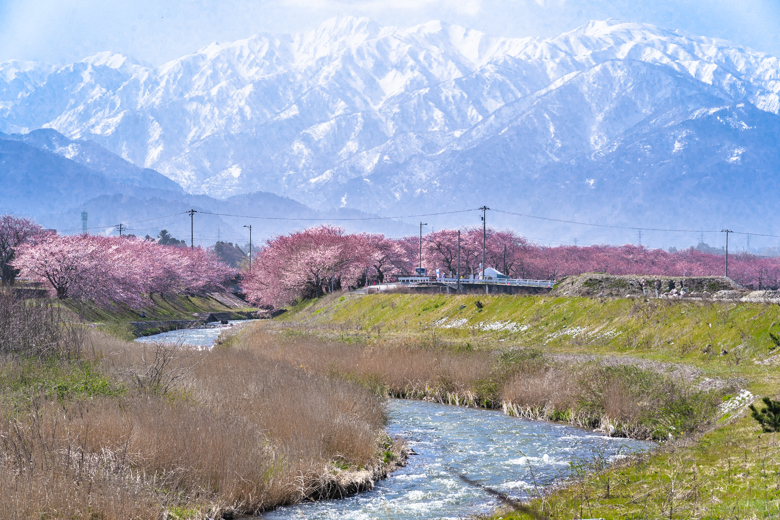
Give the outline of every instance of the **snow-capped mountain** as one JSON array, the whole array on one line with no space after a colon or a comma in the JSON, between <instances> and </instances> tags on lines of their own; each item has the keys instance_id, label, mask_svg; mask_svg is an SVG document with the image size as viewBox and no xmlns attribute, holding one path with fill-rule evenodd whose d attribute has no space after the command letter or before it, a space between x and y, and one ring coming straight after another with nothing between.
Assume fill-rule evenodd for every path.
<instances>
[{"instance_id":1,"label":"snow-capped mountain","mask_svg":"<svg viewBox=\"0 0 780 520\"><path fill-rule=\"evenodd\" d=\"M181 187L170 179L151 169L142 169L110 152L96 143L86 140L72 140L52 129L39 129L26 134L16 134L6 135L0 133L0 140L9 140L22 142L40 150L45 150L66 158L102 174L111 181L127 185L168 190L175 192L182 192Z\"/></svg>"},{"instance_id":2,"label":"snow-capped mountain","mask_svg":"<svg viewBox=\"0 0 780 520\"><path fill-rule=\"evenodd\" d=\"M630 224L667 224L681 218L707 224L713 213L707 208L688 207L661 214L624 209L651 207L664 188L684 200L716 201L729 199L723 183L702 180L716 171L750 182L758 168L773 187L779 171L776 149L780 106L780 59L729 43L636 23L594 22L554 38L499 38L439 21L405 29L380 26L369 19L333 18L314 31L293 35L260 35L227 44L215 44L156 68L120 55L104 53L61 68L15 62L0 64L0 131L11 134L48 126L74 139L90 139L141 167L158 170L191 192L224 197L261 190L285 195L319 208L346 207L369 211L400 212L413 208L472 207L487 203L510 209L519 205L550 216L617 219ZM748 225L757 217L754 210L730 214L733 197L722 218ZM672 163L683 178L659 175ZM676 184L661 185L660 177Z\"/></svg>"}]
</instances>

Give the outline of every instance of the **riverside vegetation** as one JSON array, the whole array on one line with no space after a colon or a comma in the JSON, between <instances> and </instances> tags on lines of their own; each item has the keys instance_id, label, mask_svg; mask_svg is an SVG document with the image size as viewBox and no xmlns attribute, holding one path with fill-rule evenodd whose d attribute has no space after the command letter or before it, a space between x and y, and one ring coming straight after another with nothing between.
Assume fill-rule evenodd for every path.
<instances>
[{"instance_id":1,"label":"riverside vegetation","mask_svg":"<svg viewBox=\"0 0 780 520\"><path fill-rule=\"evenodd\" d=\"M299 500L357 491L385 472L402 451L384 436L383 396L389 395L495 408L522 416L600 428L612 434L667 440L657 452L610 465L605 460L579 461L571 465L575 478L559 488L538 492L528 508L498 513L505 518L770 518L778 516L779 434L762 432L757 423L741 410L749 401L744 394L775 395L778 385L780 307L732 302L677 302L631 299L599 300L586 298L384 295L364 297L336 294L299 304L276 320L264 321L222 341L210 354L171 347L134 345L69 322L65 306L15 303L7 294L0 304L0 349L3 353L0 383L0 506L14 518L195 518L229 512L259 511Z\"/></svg>"},{"instance_id":2,"label":"riverside vegetation","mask_svg":"<svg viewBox=\"0 0 780 520\"><path fill-rule=\"evenodd\" d=\"M274 359L303 365L307 370L355 381L381 395L430 399L446 403L497 408L526 417L561 421L602 429L611 434L665 440L655 452L609 464L603 460L573 462L574 479L558 487L536 493L527 511L501 511L495 518L776 518L780 513L780 434L763 430L746 409L755 396L777 396L780 380L780 307L760 303L551 297L379 295L365 297L335 294L318 300L299 303L282 317L243 332L239 341Z\"/></svg>"},{"instance_id":3,"label":"riverside vegetation","mask_svg":"<svg viewBox=\"0 0 780 520\"><path fill-rule=\"evenodd\" d=\"M202 352L175 346L132 344L74 323L65 308L48 301L23 302L0 290L0 508L8 519L53 518L127 519L228 517L233 513L256 512L306 499L351 493L368 487L403 458L402 448L384 435L385 413L382 399L349 381L330 378L287 363L270 363L258 350L239 345Z\"/></svg>"}]
</instances>

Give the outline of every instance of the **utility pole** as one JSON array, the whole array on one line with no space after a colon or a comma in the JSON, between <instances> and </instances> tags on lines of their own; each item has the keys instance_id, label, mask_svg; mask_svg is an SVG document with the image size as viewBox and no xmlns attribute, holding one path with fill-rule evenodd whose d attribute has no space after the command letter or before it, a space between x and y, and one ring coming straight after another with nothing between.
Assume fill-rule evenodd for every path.
<instances>
[{"instance_id":1,"label":"utility pole","mask_svg":"<svg viewBox=\"0 0 780 520\"><path fill-rule=\"evenodd\" d=\"M242 227L250 229L249 230L249 236L250 240L249 245L249 269L251 273L252 265L252 225L245 225Z\"/></svg>"},{"instance_id":2,"label":"utility pole","mask_svg":"<svg viewBox=\"0 0 780 520\"><path fill-rule=\"evenodd\" d=\"M194 249L194 215L197 211L193 209L187 211L191 218L191 249Z\"/></svg>"},{"instance_id":3,"label":"utility pole","mask_svg":"<svg viewBox=\"0 0 780 520\"><path fill-rule=\"evenodd\" d=\"M486 211L490 209L484 205L482 208L478 208L483 212L481 219L483 222L483 237L482 260L482 270L481 279L484 280L485 276L484 277L486 267L485 263L486 237Z\"/></svg>"},{"instance_id":4,"label":"utility pole","mask_svg":"<svg viewBox=\"0 0 780 520\"><path fill-rule=\"evenodd\" d=\"M457 246L458 244L457 257L457 271L456 275L457 283L457 292L460 293L460 263L461 241L461 232L462 231L458 230L458 241Z\"/></svg>"},{"instance_id":5,"label":"utility pole","mask_svg":"<svg viewBox=\"0 0 780 520\"><path fill-rule=\"evenodd\" d=\"M725 260L725 277L728 278L728 252L729 234L734 232L732 230L724 229L720 231L726 233L726 246L725 253L726 251Z\"/></svg>"},{"instance_id":6,"label":"utility pole","mask_svg":"<svg viewBox=\"0 0 780 520\"><path fill-rule=\"evenodd\" d=\"M642 244L642 231L640 228L638 231L638 244L641 248Z\"/></svg>"},{"instance_id":7,"label":"utility pole","mask_svg":"<svg viewBox=\"0 0 780 520\"><path fill-rule=\"evenodd\" d=\"M85 210L81 213L82 221L82 231L86 236L88 229L87 223L88 219L88 214Z\"/></svg>"},{"instance_id":8,"label":"utility pole","mask_svg":"<svg viewBox=\"0 0 780 520\"><path fill-rule=\"evenodd\" d=\"M115 227L118 227L119 232L119 236L121 237L123 233L123 229L124 227L122 223Z\"/></svg>"},{"instance_id":9,"label":"utility pole","mask_svg":"<svg viewBox=\"0 0 780 520\"><path fill-rule=\"evenodd\" d=\"M508 276L507 263L506 256L507 250L506 245L505 243L503 250L503 264L504 274Z\"/></svg>"},{"instance_id":10,"label":"utility pole","mask_svg":"<svg viewBox=\"0 0 780 520\"><path fill-rule=\"evenodd\" d=\"M429 225L426 223L420 222L420 226L419 253L419 268L418 275L421 275L422 269L422 230L423 226Z\"/></svg>"},{"instance_id":11,"label":"utility pole","mask_svg":"<svg viewBox=\"0 0 780 520\"><path fill-rule=\"evenodd\" d=\"M747 234L747 251L749 254L750 250L750 234Z\"/></svg>"}]
</instances>

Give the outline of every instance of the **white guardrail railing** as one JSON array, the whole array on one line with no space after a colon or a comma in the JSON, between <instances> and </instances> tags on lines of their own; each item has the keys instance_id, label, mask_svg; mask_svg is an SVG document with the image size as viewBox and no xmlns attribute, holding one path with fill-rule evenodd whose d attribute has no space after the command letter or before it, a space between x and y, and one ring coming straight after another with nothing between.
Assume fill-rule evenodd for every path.
<instances>
[{"instance_id":1,"label":"white guardrail railing","mask_svg":"<svg viewBox=\"0 0 780 520\"><path fill-rule=\"evenodd\" d=\"M549 280L506 279L488 279L484 280L478 279L470 279L462 278L460 281L461 284L479 284L502 285L530 287L552 288L556 282ZM397 278L398 282L410 284L427 284L434 283L457 284L457 278L441 278L414 276L406 277L402 276Z\"/></svg>"}]
</instances>

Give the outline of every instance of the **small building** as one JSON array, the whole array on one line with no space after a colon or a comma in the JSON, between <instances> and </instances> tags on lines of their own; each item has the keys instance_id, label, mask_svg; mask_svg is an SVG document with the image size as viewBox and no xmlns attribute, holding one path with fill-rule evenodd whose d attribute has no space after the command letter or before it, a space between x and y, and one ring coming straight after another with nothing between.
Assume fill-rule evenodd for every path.
<instances>
[{"instance_id":1,"label":"small building","mask_svg":"<svg viewBox=\"0 0 780 520\"><path fill-rule=\"evenodd\" d=\"M484 280L505 280L510 278L506 275L493 268L489 267L484 270Z\"/></svg>"}]
</instances>

